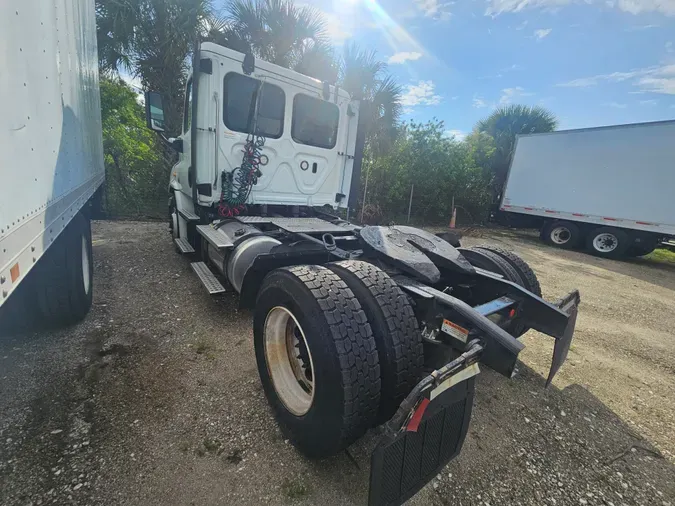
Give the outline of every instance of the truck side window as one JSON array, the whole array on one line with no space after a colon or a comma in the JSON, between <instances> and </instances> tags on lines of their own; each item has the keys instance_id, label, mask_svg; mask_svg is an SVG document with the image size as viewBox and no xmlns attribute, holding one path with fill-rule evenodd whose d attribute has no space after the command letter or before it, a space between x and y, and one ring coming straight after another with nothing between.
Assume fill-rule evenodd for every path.
<instances>
[{"instance_id":1,"label":"truck side window","mask_svg":"<svg viewBox=\"0 0 675 506\"><path fill-rule=\"evenodd\" d=\"M302 94L296 94L293 103L293 116L291 133L294 141L304 144L321 148L332 149L336 144L339 119L339 109L335 104L317 98Z\"/></svg>"},{"instance_id":2,"label":"truck side window","mask_svg":"<svg viewBox=\"0 0 675 506\"><path fill-rule=\"evenodd\" d=\"M183 118L183 132L185 133L189 131L191 125L192 107L192 78L190 78L187 83L186 88L185 101L184 105Z\"/></svg>"},{"instance_id":3,"label":"truck side window","mask_svg":"<svg viewBox=\"0 0 675 506\"><path fill-rule=\"evenodd\" d=\"M259 97L258 112L255 122L256 134L271 138L280 138L283 132L285 101L285 95L282 89L275 85L264 83L260 86L259 80L235 73L228 73L224 78L224 92L223 117L225 125L231 130L244 133L250 133L254 127L255 103L256 91L260 93Z\"/></svg>"}]
</instances>

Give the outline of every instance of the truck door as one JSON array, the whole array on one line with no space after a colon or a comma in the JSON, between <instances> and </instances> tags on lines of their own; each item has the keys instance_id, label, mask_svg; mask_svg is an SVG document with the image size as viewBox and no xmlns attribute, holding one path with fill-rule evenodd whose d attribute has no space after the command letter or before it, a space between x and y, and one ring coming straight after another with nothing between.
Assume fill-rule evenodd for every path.
<instances>
[{"instance_id":1,"label":"truck door","mask_svg":"<svg viewBox=\"0 0 675 506\"><path fill-rule=\"evenodd\" d=\"M182 149L178 154L178 161L172 169L170 179L170 186L179 191L181 195L176 195L176 199L181 199L181 203L180 208L185 208L188 202L192 202L192 184L190 171L191 161L191 154L192 98L192 87L193 79L191 75L187 81L184 102L184 109L181 133L178 137L182 142ZM188 209L192 209L192 205L189 205Z\"/></svg>"}]
</instances>

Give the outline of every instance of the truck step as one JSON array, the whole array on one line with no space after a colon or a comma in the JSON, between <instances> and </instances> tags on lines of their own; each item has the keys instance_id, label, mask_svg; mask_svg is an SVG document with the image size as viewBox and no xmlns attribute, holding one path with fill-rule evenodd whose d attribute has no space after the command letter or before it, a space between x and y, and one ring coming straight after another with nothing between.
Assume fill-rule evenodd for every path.
<instances>
[{"instance_id":1,"label":"truck step","mask_svg":"<svg viewBox=\"0 0 675 506\"><path fill-rule=\"evenodd\" d=\"M219 294L225 292L226 290L204 262L194 262L190 265L204 286L211 295Z\"/></svg>"},{"instance_id":2,"label":"truck step","mask_svg":"<svg viewBox=\"0 0 675 506\"><path fill-rule=\"evenodd\" d=\"M218 249L224 249L231 248L235 245L223 234L217 231L218 230L209 225L196 225L197 232L203 236L212 246Z\"/></svg>"},{"instance_id":3,"label":"truck step","mask_svg":"<svg viewBox=\"0 0 675 506\"><path fill-rule=\"evenodd\" d=\"M183 238L176 238L174 241L179 251L183 254L194 253L195 251L191 244L185 239Z\"/></svg>"},{"instance_id":4,"label":"truck step","mask_svg":"<svg viewBox=\"0 0 675 506\"><path fill-rule=\"evenodd\" d=\"M199 216L193 212L188 210L178 210L179 213L185 220L190 221L199 221Z\"/></svg>"}]
</instances>

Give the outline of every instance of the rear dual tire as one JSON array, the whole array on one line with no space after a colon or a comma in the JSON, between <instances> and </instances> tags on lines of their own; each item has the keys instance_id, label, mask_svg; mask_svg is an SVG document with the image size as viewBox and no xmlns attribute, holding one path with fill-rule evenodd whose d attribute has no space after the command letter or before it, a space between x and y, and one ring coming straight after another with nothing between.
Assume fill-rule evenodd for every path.
<instances>
[{"instance_id":1,"label":"rear dual tire","mask_svg":"<svg viewBox=\"0 0 675 506\"><path fill-rule=\"evenodd\" d=\"M418 323L409 300L397 284L383 271L374 265L363 261L349 260L326 265L347 284L361 304L372 329L378 353L381 375L381 396L377 421L381 423L391 418L402 401L419 381L424 359L421 335Z\"/></svg>"},{"instance_id":2,"label":"rear dual tire","mask_svg":"<svg viewBox=\"0 0 675 506\"><path fill-rule=\"evenodd\" d=\"M266 275L258 295L254 316L254 343L258 369L266 396L284 433L303 454L317 458L333 455L350 445L368 429L390 418L403 400L419 380L423 363L423 350L419 327L408 298L387 274L372 264L358 261L345 261L325 266L301 266L278 269Z\"/></svg>"},{"instance_id":3,"label":"rear dual tire","mask_svg":"<svg viewBox=\"0 0 675 506\"><path fill-rule=\"evenodd\" d=\"M257 298L254 316L254 345L258 369L265 394L284 433L303 454L317 458L334 455L352 443L374 424L377 417L380 395L380 367L374 338L365 313L351 290L335 273L324 267L316 266L296 266L274 270L265 277ZM275 336L275 327L279 328L280 311L291 326L301 328L298 343L302 340L307 351L299 349L296 355L294 344ZM311 390L303 401L293 379L307 387L307 375L308 365L311 372Z\"/></svg>"}]
</instances>

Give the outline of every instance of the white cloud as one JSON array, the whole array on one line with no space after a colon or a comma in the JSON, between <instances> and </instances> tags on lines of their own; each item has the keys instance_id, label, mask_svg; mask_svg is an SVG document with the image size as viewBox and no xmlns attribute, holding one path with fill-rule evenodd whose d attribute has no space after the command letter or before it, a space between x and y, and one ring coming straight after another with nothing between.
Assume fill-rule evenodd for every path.
<instances>
[{"instance_id":1,"label":"white cloud","mask_svg":"<svg viewBox=\"0 0 675 506\"><path fill-rule=\"evenodd\" d=\"M650 106L654 106L659 102L655 99L650 99L646 100L642 100L638 102L642 105Z\"/></svg>"},{"instance_id":2,"label":"white cloud","mask_svg":"<svg viewBox=\"0 0 675 506\"><path fill-rule=\"evenodd\" d=\"M488 107L488 103L481 97L474 95L472 102L472 106L475 108L484 108Z\"/></svg>"},{"instance_id":3,"label":"white cloud","mask_svg":"<svg viewBox=\"0 0 675 506\"><path fill-rule=\"evenodd\" d=\"M422 57L422 53L413 51L414 52L400 52L396 53L389 58L388 61L389 64L402 64L408 61L413 61L417 60Z\"/></svg>"},{"instance_id":4,"label":"white cloud","mask_svg":"<svg viewBox=\"0 0 675 506\"><path fill-rule=\"evenodd\" d=\"M524 20L520 25L518 25L515 29L519 31L523 30L528 24L528 20Z\"/></svg>"},{"instance_id":5,"label":"white cloud","mask_svg":"<svg viewBox=\"0 0 675 506\"><path fill-rule=\"evenodd\" d=\"M622 11L630 13L634 15L647 12L658 12L670 16L675 16L675 0L489 0L486 15L494 16L510 12L519 12L528 9L533 9L538 8L551 10L572 4L593 4L605 6L611 8L617 8Z\"/></svg>"},{"instance_id":6,"label":"white cloud","mask_svg":"<svg viewBox=\"0 0 675 506\"><path fill-rule=\"evenodd\" d=\"M353 36L353 30L351 24L345 21L342 17L330 12L321 11L324 19L324 26L327 36L336 44L340 45Z\"/></svg>"},{"instance_id":7,"label":"white cloud","mask_svg":"<svg viewBox=\"0 0 675 506\"><path fill-rule=\"evenodd\" d=\"M588 87L595 86L601 83L615 83L619 82L630 81L632 85L641 88L637 91L667 94L675 94L675 64L670 65L654 66L639 69L635 69L627 72L617 72L576 79L565 83L561 83L556 86L565 87Z\"/></svg>"},{"instance_id":8,"label":"white cloud","mask_svg":"<svg viewBox=\"0 0 675 506\"><path fill-rule=\"evenodd\" d=\"M441 21L447 21L452 15L448 8L455 2L439 2L439 0L413 0L417 8L425 17L429 17Z\"/></svg>"},{"instance_id":9,"label":"white cloud","mask_svg":"<svg viewBox=\"0 0 675 506\"><path fill-rule=\"evenodd\" d=\"M525 91L523 87L518 86L513 88L506 88L502 90L502 95L499 101L500 105L506 105L510 104L515 100L519 98L533 95L533 93Z\"/></svg>"},{"instance_id":10,"label":"white cloud","mask_svg":"<svg viewBox=\"0 0 675 506\"><path fill-rule=\"evenodd\" d=\"M534 35L538 40L540 40L546 37L551 33L552 29L548 28L549 29L541 29L535 30Z\"/></svg>"},{"instance_id":11,"label":"white cloud","mask_svg":"<svg viewBox=\"0 0 675 506\"><path fill-rule=\"evenodd\" d=\"M440 103L443 98L439 95L435 94L435 84L430 80L426 81L420 81L415 85L408 85L405 92L401 97L400 103L404 106L411 107L421 105L436 105Z\"/></svg>"},{"instance_id":12,"label":"white cloud","mask_svg":"<svg viewBox=\"0 0 675 506\"><path fill-rule=\"evenodd\" d=\"M464 132L460 130L456 129L451 129L444 132L445 136L449 138L453 138L459 141L463 141L466 137L468 135Z\"/></svg>"},{"instance_id":13,"label":"white cloud","mask_svg":"<svg viewBox=\"0 0 675 506\"><path fill-rule=\"evenodd\" d=\"M632 32L645 30L655 28L656 28L660 25L652 24L649 24L645 25L638 25L629 27L624 30L624 31L628 32Z\"/></svg>"},{"instance_id":14,"label":"white cloud","mask_svg":"<svg viewBox=\"0 0 675 506\"><path fill-rule=\"evenodd\" d=\"M128 85L137 93L142 93L142 84L140 76L133 76L122 71L120 74L121 79Z\"/></svg>"},{"instance_id":15,"label":"white cloud","mask_svg":"<svg viewBox=\"0 0 675 506\"><path fill-rule=\"evenodd\" d=\"M627 106L626 104L614 102L608 102L608 103L601 104L607 107L609 107L621 109L625 109Z\"/></svg>"}]
</instances>

